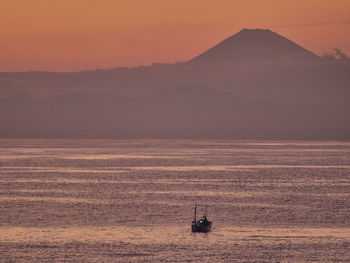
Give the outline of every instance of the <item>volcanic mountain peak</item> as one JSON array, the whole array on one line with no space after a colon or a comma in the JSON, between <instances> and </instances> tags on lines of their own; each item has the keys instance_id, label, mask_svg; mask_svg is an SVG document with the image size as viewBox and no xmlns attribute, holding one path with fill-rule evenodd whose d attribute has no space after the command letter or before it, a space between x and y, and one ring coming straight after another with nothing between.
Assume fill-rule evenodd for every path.
<instances>
[{"instance_id":1,"label":"volcanic mountain peak","mask_svg":"<svg viewBox=\"0 0 350 263\"><path fill-rule=\"evenodd\" d=\"M278 34L267 29L244 29L239 32L226 39L198 56L192 59L191 62L210 62L231 61L254 62L258 62L270 60L282 59L303 60L318 59L319 57L290 40Z\"/></svg>"}]
</instances>

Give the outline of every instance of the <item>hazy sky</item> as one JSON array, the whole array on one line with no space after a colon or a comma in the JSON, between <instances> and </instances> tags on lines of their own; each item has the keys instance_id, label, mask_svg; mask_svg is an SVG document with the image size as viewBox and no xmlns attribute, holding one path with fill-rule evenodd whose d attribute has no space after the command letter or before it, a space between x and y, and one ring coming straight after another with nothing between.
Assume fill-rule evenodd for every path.
<instances>
[{"instance_id":1,"label":"hazy sky","mask_svg":"<svg viewBox=\"0 0 350 263\"><path fill-rule=\"evenodd\" d=\"M86 69L105 68L151 64L155 62L173 62L187 60L197 55L218 42L244 28L268 28L294 41L319 55L337 48L350 55L350 0L215 0L210 1L202 0L66 0L0 0L0 71L25 71L29 70L74 71Z\"/></svg>"}]
</instances>

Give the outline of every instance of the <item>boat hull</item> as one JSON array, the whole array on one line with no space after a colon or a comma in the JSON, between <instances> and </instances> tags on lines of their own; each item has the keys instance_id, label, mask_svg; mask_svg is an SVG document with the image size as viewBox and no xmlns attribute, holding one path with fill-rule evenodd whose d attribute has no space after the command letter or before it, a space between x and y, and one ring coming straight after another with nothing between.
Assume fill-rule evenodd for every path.
<instances>
[{"instance_id":1,"label":"boat hull","mask_svg":"<svg viewBox=\"0 0 350 263\"><path fill-rule=\"evenodd\" d=\"M208 223L209 224L200 224L199 222L193 223L192 224L192 232L201 232L205 233L211 231L211 228L212 224L209 220Z\"/></svg>"}]
</instances>

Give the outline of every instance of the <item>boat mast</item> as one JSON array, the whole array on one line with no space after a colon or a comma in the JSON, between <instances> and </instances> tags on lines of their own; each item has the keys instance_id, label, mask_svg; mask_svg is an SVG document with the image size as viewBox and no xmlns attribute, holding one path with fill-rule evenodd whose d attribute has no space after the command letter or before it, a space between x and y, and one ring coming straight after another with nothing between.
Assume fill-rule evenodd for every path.
<instances>
[{"instance_id":1,"label":"boat mast","mask_svg":"<svg viewBox=\"0 0 350 263\"><path fill-rule=\"evenodd\" d=\"M207 214L207 206L206 204L204 217L206 218Z\"/></svg>"},{"instance_id":2,"label":"boat mast","mask_svg":"<svg viewBox=\"0 0 350 263\"><path fill-rule=\"evenodd\" d=\"M196 222L196 213L197 207L197 203L195 203L195 207L194 216L194 222Z\"/></svg>"}]
</instances>

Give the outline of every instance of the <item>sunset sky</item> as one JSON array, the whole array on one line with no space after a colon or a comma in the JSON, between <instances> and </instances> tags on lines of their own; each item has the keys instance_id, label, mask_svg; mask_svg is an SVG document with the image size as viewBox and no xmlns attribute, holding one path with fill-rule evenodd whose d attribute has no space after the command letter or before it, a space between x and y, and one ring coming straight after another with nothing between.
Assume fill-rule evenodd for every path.
<instances>
[{"instance_id":1,"label":"sunset sky","mask_svg":"<svg viewBox=\"0 0 350 263\"><path fill-rule=\"evenodd\" d=\"M218 0L214 1L198 0L127 0L0 0L0 30L1 34L0 47L0 71L27 71L31 70L68 71L125 66L147 65L157 62L168 62L185 61L197 55L220 41L244 28L268 28L292 40L319 55L337 48L350 55L350 0Z\"/></svg>"}]
</instances>

